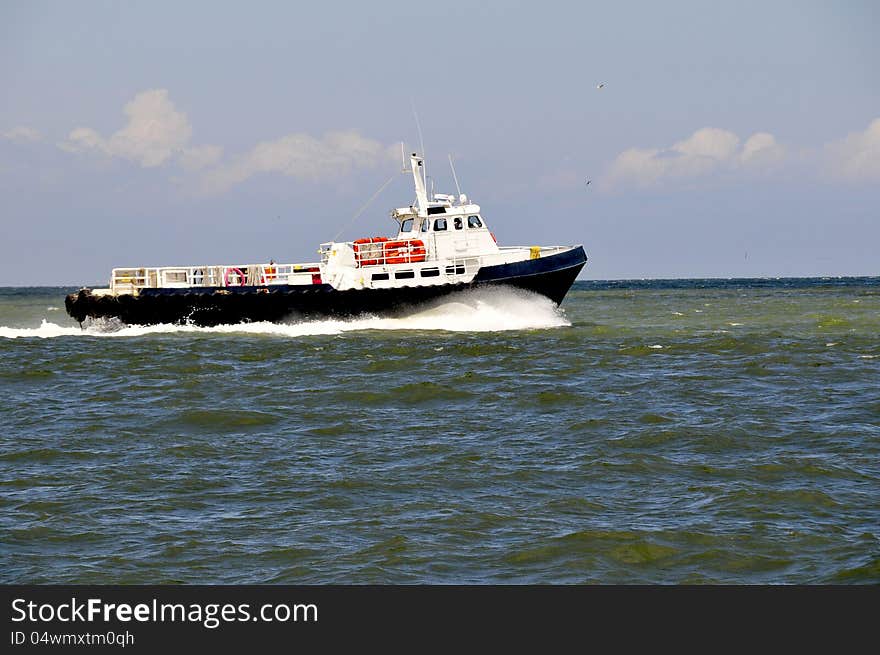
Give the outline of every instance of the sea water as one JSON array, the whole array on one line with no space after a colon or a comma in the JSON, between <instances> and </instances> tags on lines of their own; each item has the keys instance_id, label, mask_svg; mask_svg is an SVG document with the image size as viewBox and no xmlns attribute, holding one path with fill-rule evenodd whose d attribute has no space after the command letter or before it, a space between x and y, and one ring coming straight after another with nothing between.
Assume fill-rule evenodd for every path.
<instances>
[{"instance_id":1,"label":"sea water","mask_svg":"<svg viewBox=\"0 0 880 655\"><path fill-rule=\"evenodd\" d=\"M0 582L24 583L880 583L880 278L577 282L560 309L542 297L506 289L464 293L402 316L213 327L88 325L82 330L63 310L64 288L0 289Z\"/></svg>"}]
</instances>

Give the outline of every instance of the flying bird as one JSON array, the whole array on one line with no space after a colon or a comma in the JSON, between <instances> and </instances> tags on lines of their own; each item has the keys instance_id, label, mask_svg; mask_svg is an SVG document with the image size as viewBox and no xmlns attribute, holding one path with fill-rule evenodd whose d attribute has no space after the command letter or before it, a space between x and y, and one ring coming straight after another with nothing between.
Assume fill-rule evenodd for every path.
<instances>
[{"instance_id":1,"label":"flying bird","mask_svg":"<svg viewBox=\"0 0 880 655\"><path fill-rule=\"evenodd\" d=\"M591 180L587 178L586 183L587 186L591 184Z\"/></svg>"},{"instance_id":2,"label":"flying bird","mask_svg":"<svg viewBox=\"0 0 880 655\"><path fill-rule=\"evenodd\" d=\"M605 83L603 82L604 83L599 83L596 88L600 90L605 87Z\"/></svg>"}]
</instances>

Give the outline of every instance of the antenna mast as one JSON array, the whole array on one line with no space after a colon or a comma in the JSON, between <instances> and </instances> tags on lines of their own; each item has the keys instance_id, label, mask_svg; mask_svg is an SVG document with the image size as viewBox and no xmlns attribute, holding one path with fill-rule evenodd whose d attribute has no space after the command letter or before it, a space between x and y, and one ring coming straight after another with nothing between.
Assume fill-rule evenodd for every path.
<instances>
[{"instance_id":1,"label":"antenna mast","mask_svg":"<svg viewBox=\"0 0 880 655\"><path fill-rule=\"evenodd\" d=\"M459 183L454 166L453 161L452 155L448 153L448 157L456 187L459 197L462 195L461 190Z\"/></svg>"},{"instance_id":2,"label":"antenna mast","mask_svg":"<svg viewBox=\"0 0 880 655\"><path fill-rule=\"evenodd\" d=\"M428 201L424 178L421 171L424 167L422 158L416 153L412 153L410 159L411 170L415 186L418 208L418 215L421 217L427 217L427 211Z\"/></svg>"},{"instance_id":3,"label":"antenna mast","mask_svg":"<svg viewBox=\"0 0 880 655\"><path fill-rule=\"evenodd\" d=\"M418 116L414 99L411 97L411 103L419 137L420 145L420 153L422 160L422 167L423 183L426 187L426 179L427 181L425 161L426 156L421 126Z\"/></svg>"}]
</instances>

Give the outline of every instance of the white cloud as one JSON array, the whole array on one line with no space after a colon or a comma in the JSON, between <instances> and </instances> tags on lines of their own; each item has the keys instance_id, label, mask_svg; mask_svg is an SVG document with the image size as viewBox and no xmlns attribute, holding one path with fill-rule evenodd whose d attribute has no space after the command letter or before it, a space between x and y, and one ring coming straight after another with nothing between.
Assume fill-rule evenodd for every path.
<instances>
[{"instance_id":1,"label":"white cloud","mask_svg":"<svg viewBox=\"0 0 880 655\"><path fill-rule=\"evenodd\" d=\"M1 138L18 143L27 143L41 141L42 139L42 134L37 130L33 128L25 126L18 126L0 133Z\"/></svg>"},{"instance_id":2,"label":"white cloud","mask_svg":"<svg viewBox=\"0 0 880 655\"><path fill-rule=\"evenodd\" d=\"M261 142L245 153L227 162L223 162L223 148L215 145L191 145L192 127L186 115L175 108L165 89L154 89L139 93L123 108L128 120L126 125L107 138L91 127L79 127L71 131L66 140L58 145L66 151L80 153L99 153L132 161L148 168L173 163L193 174L204 192L222 192L258 174L275 173L310 181L322 180L347 173L354 169L370 168L397 155L394 148L362 136L355 130L329 132L320 139L304 133L291 134L275 140Z\"/></svg>"},{"instance_id":3,"label":"white cloud","mask_svg":"<svg viewBox=\"0 0 880 655\"><path fill-rule=\"evenodd\" d=\"M180 154L180 163L183 168L189 171L194 171L202 169L215 164L222 158L223 148L219 146L208 145L184 149Z\"/></svg>"},{"instance_id":4,"label":"white cloud","mask_svg":"<svg viewBox=\"0 0 880 655\"><path fill-rule=\"evenodd\" d=\"M832 175L840 179L853 182L872 181L880 181L880 117L870 123L865 131L851 134L843 139L828 144L825 149L826 161Z\"/></svg>"},{"instance_id":5,"label":"white cloud","mask_svg":"<svg viewBox=\"0 0 880 655\"><path fill-rule=\"evenodd\" d=\"M740 141L737 135L729 131L717 128L706 127L698 130L686 140L679 142L672 146L672 151L680 153L686 158L722 161L729 159L735 153Z\"/></svg>"},{"instance_id":6,"label":"white cloud","mask_svg":"<svg viewBox=\"0 0 880 655\"><path fill-rule=\"evenodd\" d=\"M189 142L192 134L192 128L186 115L176 109L168 97L168 91L164 89L154 89L139 93L125 106L124 111L128 118L128 123L108 138L102 137L95 129L84 127L75 128L69 135L67 140L60 145L63 149L73 152L97 151L113 157L119 157L140 163L144 167L157 167L182 152Z\"/></svg>"},{"instance_id":7,"label":"white cloud","mask_svg":"<svg viewBox=\"0 0 880 655\"><path fill-rule=\"evenodd\" d=\"M104 139L94 130L90 128L76 128L69 133L67 141L60 143L59 147L70 152L81 152L89 150L98 150L106 152L107 150Z\"/></svg>"},{"instance_id":8,"label":"white cloud","mask_svg":"<svg viewBox=\"0 0 880 655\"><path fill-rule=\"evenodd\" d=\"M753 135L747 140L739 154L739 161L744 165L765 167L772 166L782 161L786 155L786 151L784 147L778 143L773 135L765 132L761 132Z\"/></svg>"},{"instance_id":9,"label":"white cloud","mask_svg":"<svg viewBox=\"0 0 880 655\"><path fill-rule=\"evenodd\" d=\"M718 128L706 127L696 131L687 138L665 149L653 149L631 148L617 156L603 180L604 187L632 184L649 188L666 180L694 178L724 171L765 168L778 164L785 156L785 150L770 133L757 133L748 138L744 145L740 146L741 140L734 132Z\"/></svg>"},{"instance_id":10,"label":"white cloud","mask_svg":"<svg viewBox=\"0 0 880 655\"><path fill-rule=\"evenodd\" d=\"M374 140L361 136L356 130L328 132L322 139L302 133L288 135L273 141L262 142L229 164L207 171L203 180L205 189L212 192L223 191L260 173L275 173L311 181L318 181L349 172L354 169L369 168L395 156L394 149Z\"/></svg>"}]
</instances>

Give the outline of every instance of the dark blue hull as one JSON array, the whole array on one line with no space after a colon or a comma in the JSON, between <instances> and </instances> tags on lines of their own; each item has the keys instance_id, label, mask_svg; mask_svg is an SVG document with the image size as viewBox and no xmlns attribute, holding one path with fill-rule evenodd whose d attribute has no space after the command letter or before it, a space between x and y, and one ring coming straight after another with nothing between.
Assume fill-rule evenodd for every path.
<instances>
[{"instance_id":1,"label":"dark blue hull","mask_svg":"<svg viewBox=\"0 0 880 655\"><path fill-rule=\"evenodd\" d=\"M220 288L212 287L142 289L138 295L94 296L88 288L68 296L65 303L68 314L80 322L87 318L116 318L124 323L141 325L187 323L204 326L264 321L282 322L311 317L344 317L365 314L394 314L458 291L489 286L507 286L535 292L560 304L587 260L582 246L559 254L525 261L482 268L472 282L431 286L415 286L384 289L337 290L327 284L301 285L274 285L266 287L245 286Z\"/></svg>"}]
</instances>

